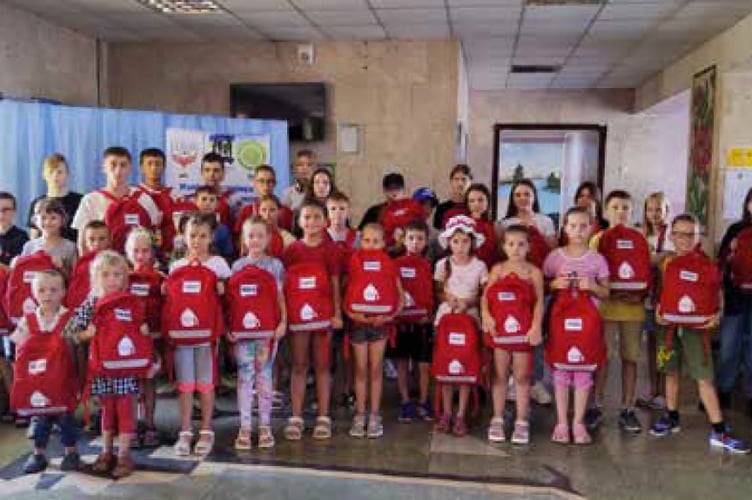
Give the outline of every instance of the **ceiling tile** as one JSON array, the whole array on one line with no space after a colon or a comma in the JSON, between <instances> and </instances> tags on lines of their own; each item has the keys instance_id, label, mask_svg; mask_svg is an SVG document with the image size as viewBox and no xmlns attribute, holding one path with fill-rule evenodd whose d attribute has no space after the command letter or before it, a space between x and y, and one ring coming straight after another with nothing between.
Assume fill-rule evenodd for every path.
<instances>
[{"instance_id":1,"label":"ceiling tile","mask_svg":"<svg viewBox=\"0 0 752 500\"><path fill-rule=\"evenodd\" d=\"M519 38L517 46L519 50L523 48L557 49L572 48L581 37L578 35L529 35L522 34Z\"/></svg>"},{"instance_id":2,"label":"ceiling tile","mask_svg":"<svg viewBox=\"0 0 752 500\"><path fill-rule=\"evenodd\" d=\"M388 8L416 8L423 7L444 8L445 4L444 0L370 0L371 6L377 9Z\"/></svg>"},{"instance_id":3,"label":"ceiling tile","mask_svg":"<svg viewBox=\"0 0 752 500\"><path fill-rule=\"evenodd\" d=\"M146 11L139 13L106 14L102 16L109 22L116 23L117 25L133 29L148 28L173 27L177 24L169 17Z\"/></svg>"},{"instance_id":4,"label":"ceiling tile","mask_svg":"<svg viewBox=\"0 0 752 500\"><path fill-rule=\"evenodd\" d=\"M260 11L256 12L247 12L237 14L239 18L253 26L261 28L270 26L279 27L310 26L310 22L301 15L295 11Z\"/></svg>"},{"instance_id":5,"label":"ceiling tile","mask_svg":"<svg viewBox=\"0 0 752 500\"><path fill-rule=\"evenodd\" d=\"M550 88L569 89L584 89L591 88L598 82L598 78L563 78L559 77L552 80L549 86Z\"/></svg>"},{"instance_id":6,"label":"ceiling tile","mask_svg":"<svg viewBox=\"0 0 752 500\"><path fill-rule=\"evenodd\" d=\"M515 36L518 30L517 22L478 21L464 22L451 23L455 33L462 37L472 38L477 37L500 37Z\"/></svg>"},{"instance_id":7,"label":"ceiling tile","mask_svg":"<svg viewBox=\"0 0 752 500\"><path fill-rule=\"evenodd\" d=\"M289 41L299 41L320 40L324 38L323 34L313 27L270 27L262 31L272 40Z\"/></svg>"},{"instance_id":8,"label":"ceiling tile","mask_svg":"<svg viewBox=\"0 0 752 500\"><path fill-rule=\"evenodd\" d=\"M589 19L585 20L581 19L567 20L534 20L524 19L521 28L521 33L527 35L581 35L587 28L590 23Z\"/></svg>"},{"instance_id":9,"label":"ceiling tile","mask_svg":"<svg viewBox=\"0 0 752 500\"><path fill-rule=\"evenodd\" d=\"M466 8L450 8L450 17L453 22L495 21L511 21L518 22L521 9L513 7L470 7Z\"/></svg>"},{"instance_id":10,"label":"ceiling tile","mask_svg":"<svg viewBox=\"0 0 752 500\"><path fill-rule=\"evenodd\" d=\"M660 22L653 19L633 19L635 20L615 21L607 21L597 20L593 24L588 32L589 36L603 39L628 38L633 38L637 39L644 35L644 33L653 28Z\"/></svg>"},{"instance_id":11,"label":"ceiling tile","mask_svg":"<svg viewBox=\"0 0 752 500\"><path fill-rule=\"evenodd\" d=\"M244 12L254 10L292 10L292 8L287 0L214 0L228 10L235 12ZM97 0L88 0L92 2Z\"/></svg>"},{"instance_id":12,"label":"ceiling tile","mask_svg":"<svg viewBox=\"0 0 752 500\"><path fill-rule=\"evenodd\" d=\"M512 6L521 7L523 3L523 0L448 0L448 5L451 7L474 7L478 6L482 7L495 6Z\"/></svg>"},{"instance_id":13,"label":"ceiling tile","mask_svg":"<svg viewBox=\"0 0 752 500\"><path fill-rule=\"evenodd\" d=\"M90 11L114 13L141 13L151 11L147 7L133 0L65 0L67 4L74 8L78 8L85 11ZM38 3L31 0L27 0L27 3Z\"/></svg>"},{"instance_id":14,"label":"ceiling tile","mask_svg":"<svg viewBox=\"0 0 752 500\"><path fill-rule=\"evenodd\" d=\"M522 89L526 88L535 89L547 88L551 82L554 76L553 74L528 74L510 73L507 82L507 88L518 88Z\"/></svg>"},{"instance_id":15,"label":"ceiling tile","mask_svg":"<svg viewBox=\"0 0 752 500\"><path fill-rule=\"evenodd\" d=\"M297 7L305 11L310 10L360 10L367 9L368 7L366 0L288 0Z\"/></svg>"},{"instance_id":16,"label":"ceiling tile","mask_svg":"<svg viewBox=\"0 0 752 500\"><path fill-rule=\"evenodd\" d=\"M369 26L335 26L323 28L324 32L337 39L371 40L384 39L386 35L383 29L378 25L373 25Z\"/></svg>"},{"instance_id":17,"label":"ceiling tile","mask_svg":"<svg viewBox=\"0 0 752 500\"><path fill-rule=\"evenodd\" d=\"M600 5L547 5L545 6L528 6L525 10L524 16L526 20L537 21L550 21L555 19L560 20L590 20L599 11Z\"/></svg>"},{"instance_id":18,"label":"ceiling tile","mask_svg":"<svg viewBox=\"0 0 752 500\"><path fill-rule=\"evenodd\" d=\"M405 25L413 23L416 24L432 24L447 23L446 9L442 8L436 8L432 9L382 9L376 10L376 14L381 21L386 24L392 23Z\"/></svg>"},{"instance_id":19,"label":"ceiling tile","mask_svg":"<svg viewBox=\"0 0 752 500\"><path fill-rule=\"evenodd\" d=\"M366 26L378 23L372 13L368 10L322 10L320 11L305 11L305 14L311 21L320 26Z\"/></svg>"},{"instance_id":20,"label":"ceiling tile","mask_svg":"<svg viewBox=\"0 0 752 500\"><path fill-rule=\"evenodd\" d=\"M532 66L530 65L555 66L560 66L565 61L566 57L565 55L559 56L523 56L515 55L512 62L515 65Z\"/></svg>"},{"instance_id":21,"label":"ceiling tile","mask_svg":"<svg viewBox=\"0 0 752 500\"><path fill-rule=\"evenodd\" d=\"M663 0L663 1L651 3L627 3L617 4L611 3L605 6L598 16L598 21L604 21L606 20L615 21L638 20L651 19L655 20L663 18L671 14L684 4L686 0Z\"/></svg>"},{"instance_id":22,"label":"ceiling tile","mask_svg":"<svg viewBox=\"0 0 752 500\"><path fill-rule=\"evenodd\" d=\"M449 37L449 28L447 23L441 23L437 24L414 24L410 25L392 24L385 24L386 31L391 38L407 39L436 38L445 38Z\"/></svg>"}]
</instances>

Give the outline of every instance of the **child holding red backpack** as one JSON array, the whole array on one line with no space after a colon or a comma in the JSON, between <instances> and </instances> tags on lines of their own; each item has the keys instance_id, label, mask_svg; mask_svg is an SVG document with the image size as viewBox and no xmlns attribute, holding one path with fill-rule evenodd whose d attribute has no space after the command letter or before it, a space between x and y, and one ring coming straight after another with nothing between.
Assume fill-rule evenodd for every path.
<instances>
[{"instance_id":1,"label":"child holding red backpack","mask_svg":"<svg viewBox=\"0 0 752 500\"><path fill-rule=\"evenodd\" d=\"M546 360L553 370L557 416L557 422L551 438L554 443L569 444L571 439L568 418L570 385L574 387L575 398L573 423L571 433L576 444L590 444L592 440L584 422L590 391L593 384L593 373L603 361L606 353L601 321L595 300L607 298L609 294L609 269L606 260L587 246L593 220L590 211L576 206L568 210L563 220L563 227L568 243L550 253L544 262L543 271L554 296L550 311L549 336L546 346Z\"/></svg>"},{"instance_id":2,"label":"child holding red backpack","mask_svg":"<svg viewBox=\"0 0 752 500\"><path fill-rule=\"evenodd\" d=\"M329 355L332 329L342 328L341 295L340 290L341 260L337 246L326 237L326 208L315 200L305 200L301 206L298 221L304 237L289 246L282 257L286 267L285 292L292 358L291 390L292 414L284 430L286 440L301 440L304 426L302 414L305 395L306 379L312 347L317 393L317 416L312 437L317 440L329 440L332 434L332 423L329 414L330 392L330 368Z\"/></svg>"},{"instance_id":3,"label":"child holding red backpack","mask_svg":"<svg viewBox=\"0 0 752 500\"><path fill-rule=\"evenodd\" d=\"M618 418L619 427L626 432L638 434L642 431L642 425L634 409L637 378L637 366L639 359L642 331L645 318L644 300L652 284L649 245L643 234L638 230L630 227L633 205L631 196L624 190L614 190L607 195L605 205L609 228L596 234L591 238L590 245L604 256L609 266L611 288L609 298L601 303L600 308L604 324L604 332L610 353L616 351L617 344L621 360L622 409ZM597 372L595 394L596 410L590 414L596 417L604 397L608 372L608 360ZM590 425L597 424L595 420Z\"/></svg>"},{"instance_id":4,"label":"child holding red backpack","mask_svg":"<svg viewBox=\"0 0 752 500\"><path fill-rule=\"evenodd\" d=\"M658 367L666 376L666 389L667 411L651 428L650 433L660 438L680 432L678 404L682 362L686 363L692 377L696 380L700 397L711 425L709 440L710 446L725 449L733 453L750 453L750 445L745 441L734 437L725 423L713 380L713 363L710 351L710 331L719 325L722 307L721 276L714 262L698 247L700 240L700 225L693 214L682 214L673 219L670 233L677 253L665 259L662 266L661 287L656 313L657 323L662 326L658 339Z\"/></svg>"},{"instance_id":5,"label":"child holding red backpack","mask_svg":"<svg viewBox=\"0 0 752 500\"><path fill-rule=\"evenodd\" d=\"M511 365L515 382L516 394L516 419L511 440L512 444L528 444L530 439L529 423L530 375L532 368L532 347L542 342L543 292L543 275L539 268L528 262L529 238L527 227L513 224L505 229L502 241L502 249L506 259L492 268L481 302L483 329L487 346L493 349L495 373L493 380L493 414L488 431L488 441L496 443L505 441L503 412L506 400L507 382Z\"/></svg>"},{"instance_id":6,"label":"child holding red backpack","mask_svg":"<svg viewBox=\"0 0 752 500\"><path fill-rule=\"evenodd\" d=\"M187 256L172 263L169 276L163 287L167 291L163 313L163 332L173 349L175 377L179 393L181 428L174 450L177 456L186 456L190 454L193 435L191 428L192 404L194 391L200 394L201 418L199 436L194 448L195 455L207 456L214 446L214 434L212 426L217 368L217 340L222 328L221 306L219 300L225 289L224 281L230 277L231 271L224 258L209 253L218 218L213 214L194 213L188 216L184 230L184 234L187 247ZM183 303L198 302L200 297L201 310L194 310L189 306L183 307Z\"/></svg>"},{"instance_id":7,"label":"child holding red backpack","mask_svg":"<svg viewBox=\"0 0 752 500\"><path fill-rule=\"evenodd\" d=\"M354 382L356 397L353 421L349 434L353 437L380 438L383 434L383 424L380 412L381 398L383 390L383 372L384 356L387 340L391 338L394 318L402 308L403 293L396 267L384 250L385 241L383 228L377 224L367 224L362 231L361 248L354 252L349 263L347 278L348 282L345 297L345 310L354 323L350 338L355 360L355 373ZM370 415L366 415L366 399L370 388ZM366 416L368 421L366 430Z\"/></svg>"},{"instance_id":8,"label":"child holding red backpack","mask_svg":"<svg viewBox=\"0 0 752 500\"><path fill-rule=\"evenodd\" d=\"M62 306L62 299L65 293L64 278L58 270L36 272L32 282L32 288L35 299L39 304L36 311L23 317L10 338L17 348L16 376L13 391L13 405L19 414L29 415L38 411L40 415L33 430L34 451L23 465L23 471L28 474L44 471L48 464L45 451L53 424L60 426L61 441L66 451L60 467L61 471L74 471L80 468L80 457L76 449L77 431L74 413L77 400L78 386L75 382L76 374L71 351L61 334L69 316L68 310ZM38 356L46 354L56 359L43 358L41 364ZM54 371L54 365L60 367L60 371ZM35 349L34 353L26 353L30 349ZM57 341L48 336L58 336ZM53 407L59 404L58 410Z\"/></svg>"},{"instance_id":9,"label":"child holding red backpack","mask_svg":"<svg viewBox=\"0 0 752 500\"><path fill-rule=\"evenodd\" d=\"M437 262L434 274L435 286L440 304L436 313L435 324L438 330L437 336L441 334L443 316L454 316L459 315L470 317L476 325L480 323L479 305L482 288L488 280L488 271L486 265L473 254L475 249L484 243L484 236L476 232L473 220L464 214L450 218L438 239L442 247L448 250L449 255ZM469 400L470 385L465 384L459 385L459 405L452 427L452 412L453 384L447 383L441 386L442 414L436 425L438 432L451 432L457 436L465 436L468 431L465 421L465 415ZM436 366L442 357L437 344L433 361L434 377L440 368ZM471 357L475 357L480 347L468 342L465 347ZM451 336L453 332L446 332Z\"/></svg>"},{"instance_id":10,"label":"child holding red backpack","mask_svg":"<svg viewBox=\"0 0 752 500\"><path fill-rule=\"evenodd\" d=\"M267 254L272 227L258 215L253 215L242 224L242 241L248 253L236 261L232 267L233 274L228 283L226 296L229 303L230 325L227 336L234 342L238 371L237 397L240 414L240 427L234 448L241 450L251 449L252 414L254 403L254 392L258 398L259 437L258 446L263 449L273 447L275 442L271 426L273 387L273 371L278 343L286 332L286 312L283 293L284 268L280 260Z\"/></svg>"},{"instance_id":11,"label":"child holding red backpack","mask_svg":"<svg viewBox=\"0 0 752 500\"><path fill-rule=\"evenodd\" d=\"M103 318L99 314L99 305L128 289L128 266L125 258L113 251L104 250L95 258L91 266L92 293L75 311L63 330L63 336L77 343L91 342L89 361L90 392L92 396L99 397L102 413L101 419L102 425L103 450L92 466L93 473L110 474L116 479L128 476L133 472L134 465L130 457L131 441L136 430L135 421L135 397L139 392L139 379L136 375L120 376L109 376L96 373L92 364L97 349L94 344L108 334L111 328L114 332L115 325L101 325ZM139 314L128 312L126 320L136 323L134 329L142 336L149 337L148 327L143 321L143 311ZM127 345L123 347L122 354L130 354L134 348L134 340L129 340ZM113 452L114 435L117 434L119 444L117 456Z\"/></svg>"}]
</instances>

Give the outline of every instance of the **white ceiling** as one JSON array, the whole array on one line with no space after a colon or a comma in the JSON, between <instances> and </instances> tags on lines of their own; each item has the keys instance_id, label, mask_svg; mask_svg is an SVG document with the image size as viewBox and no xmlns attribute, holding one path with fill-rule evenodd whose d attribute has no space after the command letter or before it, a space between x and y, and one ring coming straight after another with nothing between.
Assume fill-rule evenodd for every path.
<instances>
[{"instance_id":1,"label":"white ceiling","mask_svg":"<svg viewBox=\"0 0 752 500\"><path fill-rule=\"evenodd\" d=\"M208 15L163 14L152 11L134 0L0 0L5 3L33 12L55 23L112 42L254 40L316 41L329 39L372 40L391 39L460 38L465 52L471 87L478 90L491 90L507 88L632 88L706 40L728 28L752 11L752 0L604 0L598 5L570 5L530 6L526 0L216 0L222 11ZM554 65L562 67L557 74L519 74L510 72L511 65Z\"/></svg>"}]
</instances>

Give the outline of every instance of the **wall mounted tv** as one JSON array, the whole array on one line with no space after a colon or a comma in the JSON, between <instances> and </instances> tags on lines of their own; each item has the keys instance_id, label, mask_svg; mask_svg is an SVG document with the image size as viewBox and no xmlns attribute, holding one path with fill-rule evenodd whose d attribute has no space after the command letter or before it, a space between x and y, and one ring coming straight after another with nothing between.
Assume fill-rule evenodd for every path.
<instances>
[{"instance_id":1,"label":"wall mounted tv","mask_svg":"<svg viewBox=\"0 0 752 500\"><path fill-rule=\"evenodd\" d=\"M326 88L324 83L251 83L247 84L230 84L230 98L231 116L236 117L263 119L287 119L290 141L322 141L325 137L326 109Z\"/></svg>"}]
</instances>

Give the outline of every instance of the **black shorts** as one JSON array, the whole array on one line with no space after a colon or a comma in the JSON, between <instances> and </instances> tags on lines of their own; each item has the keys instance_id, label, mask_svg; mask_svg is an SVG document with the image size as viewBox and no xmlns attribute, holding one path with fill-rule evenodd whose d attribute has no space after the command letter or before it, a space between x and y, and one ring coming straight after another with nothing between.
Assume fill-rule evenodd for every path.
<instances>
[{"instance_id":1,"label":"black shorts","mask_svg":"<svg viewBox=\"0 0 752 500\"><path fill-rule=\"evenodd\" d=\"M396 346L389 351L388 356L394 359L412 359L412 361L430 363L432 359L433 341L433 325L430 323L423 324L413 323L397 324Z\"/></svg>"}]
</instances>

